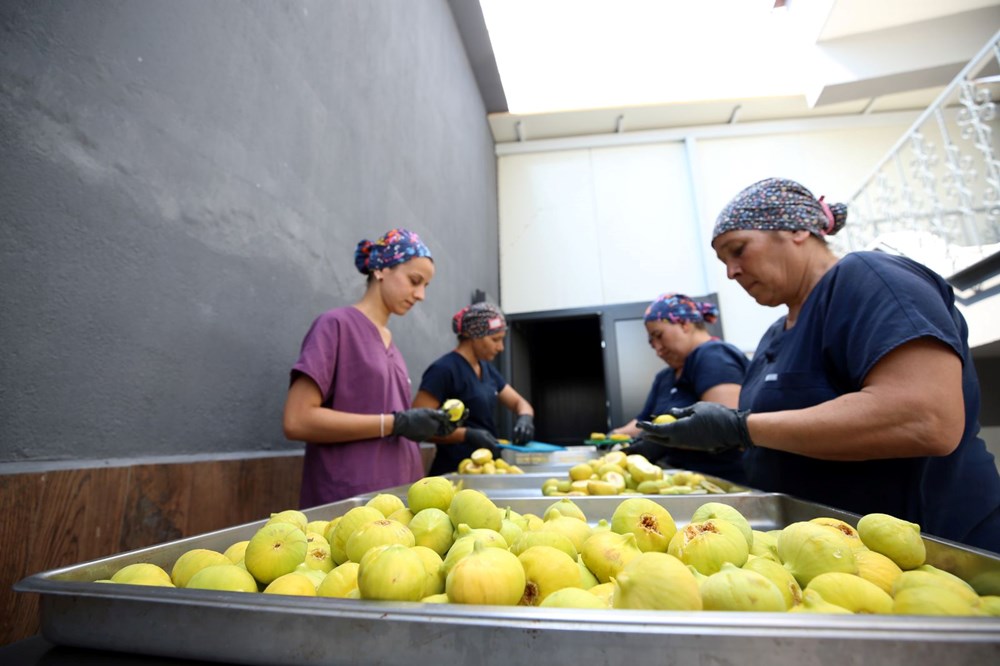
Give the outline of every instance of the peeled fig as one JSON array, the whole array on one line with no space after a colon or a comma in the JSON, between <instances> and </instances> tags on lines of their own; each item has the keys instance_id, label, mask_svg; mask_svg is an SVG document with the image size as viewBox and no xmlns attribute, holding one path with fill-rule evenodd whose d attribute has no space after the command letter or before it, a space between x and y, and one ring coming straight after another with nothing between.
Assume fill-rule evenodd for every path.
<instances>
[{"instance_id":1,"label":"peeled fig","mask_svg":"<svg viewBox=\"0 0 1000 666\"><path fill-rule=\"evenodd\" d=\"M803 590L801 603L789 609L789 612L798 612L828 614L853 614L849 610L828 602L817 592L814 590Z\"/></svg>"},{"instance_id":2,"label":"peeled fig","mask_svg":"<svg viewBox=\"0 0 1000 666\"><path fill-rule=\"evenodd\" d=\"M449 517L454 525L466 524L473 528L484 528L499 531L502 519L500 510L484 493L473 489L464 489L457 492L451 502L447 511Z\"/></svg>"},{"instance_id":3,"label":"peeled fig","mask_svg":"<svg viewBox=\"0 0 1000 666\"><path fill-rule=\"evenodd\" d=\"M331 556L335 564L341 564L349 559L346 550L346 543L355 530L362 525L377 520L383 520L384 516L375 508L363 506L358 506L349 510L333 524L332 531L329 527L326 533L330 546Z\"/></svg>"},{"instance_id":4,"label":"peeled fig","mask_svg":"<svg viewBox=\"0 0 1000 666\"><path fill-rule=\"evenodd\" d=\"M924 586L910 587L899 590L894 596L893 613L903 615L925 615L960 616L981 615L982 611L975 608L961 595L948 588L928 585Z\"/></svg>"},{"instance_id":5,"label":"peeled fig","mask_svg":"<svg viewBox=\"0 0 1000 666\"><path fill-rule=\"evenodd\" d=\"M365 506L369 506L378 510L382 513L384 517L388 517L397 510L406 508L405 504L400 498L395 495L384 493L379 493L366 502Z\"/></svg>"},{"instance_id":6,"label":"peeled fig","mask_svg":"<svg viewBox=\"0 0 1000 666\"><path fill-rule=\"evenodd\" d=\"M728 521L737 527L743 535L747 542L748 548L752 547L754 538L753 531L748 520L736 509L726 504L719 502L708 502L697 508L691 517L690 522L700 522L712 519L719 519Z\"/></svg>"},{"instance_id":7,"label":"peeled fig","mask_svg":"<svg viewBox=\"0 0 1000 666\"><path fill-rule=\"evenodd\" d=\"M893 598L878 586L856 575L838 572L828 572L814 577L809 583L806 589L813 590L818 593L827 601L855 613L870 614L887 614L892 613L893 605Z\"/></svg>"},{"instance_id":8,"label":"peeled fig","mask_svg":"<svg viewBox=\"0 0 1000 666\"><path fill-rule=\"evenodd\" d=\"M802 587L806 587L813 577L825 572L836 571L854 574L857 570L852 550L845 536L827 527L808 522L797 522L785 527L777 538L777 552L783 564L792 574Z\"/></svg>"},{"instance_id":9,"label":"peeled fig","mask_svg":"<svg viewBox=\"0 0 1000 666\"><path fill-rule=\"evenodd\" d=\"M554 532L565 536L570 539L577 551L580 551L586 541L592 535L592 529L587 523L576 518L560 516L545 521L539 531L542 532Z\"/></svg>"},{"instance_id":10,"label":"peeled fig","mask_svg":"<svg viewBox=\"0 0 1000 666\"><path fill-rule=\"evenodd\" d=\"M764 557L753 557L744 564L743 568L763 575L776 585L784 599L787 610L802 602L802 590L792 574L778 562Z\"/></svg>"},{"instance_id":11,"label":"peeled fig","mask_svg":"<svg viewBox=\"0 0 1000 666\"><path fill-rule=\"evenodd\" d=\"M358 589L361 598L394 601L418 601L423 597L426 581L426 570L420 556L410 548L399 544L393 544L384 547L369 559L365 559L359 564L358 579Z\"/></svg>"},{"instance_id":12,"label":"peeled fig","mask_svg":"<svg viewBox=\"0 0 1000 666\"><path fill-rule=\"evenodd\" d=\"M524 570L525 585L520 605L537 606L549 595L558 590L569 587L580 587L581 579L579 566L568 554L549 546L536 546L526 550L518 556Z\"/></svg>"},{"instance_id":13,"label":"peeled fig","mask_svg":"<svg viewBox=\"0 0 1000 666\"><path fill-rule=\"evenodd\" d=\"M414 537L415 545L424 546L430 548L443 557L454 542L454 527L448 515L443 511L433 507L429 507L415 514L408 526Z\"/></svg>"},{"instance_id":14,"label":"peeled fig","mask_svg":"<svg viewBox=\"0 0 1000 666\"><path fill-rule=\"evenodd\" d=\"M646 481L658 480L663 478L663 468L649 462L643 458L642 460L633 459L626 463L626 469L636 484L640 484Z\"/></svg>"},{"instance_id":15,"label":"peeled fig","mask_svg":"<svg viewBox=\"0 0 1000 666\"><path fill-rule=\"evenodd\" d=\"M699 585L704 610L735 611L761 611L784 612L787 608L785 599L778 587L766 577L748 569L743 569L726 562L719 571L711 575Z\"/></svg>"},{"instance_id":16,"label":"peeled fig","mask_svg":"<svg viewBox=\"0 0 1000 666\"><path fill-rule=\"evenodd\" d=\"M637 546L633 534L620 535L612 531L593 534L584 544L580 554L585 565L602 583L609 582L611 578L617 575L627 563L642 553Z\"/></svg>"},{"instance_id":17,"label":"peeled fig","mask_svg":"<svg viewBox=\"0 0 1000 666\"><path fill-rule=\"evenodd\" d=\"M438 476L433 477L425 477L411 484L408 490L407 503L409 508L415 515L424 509L431 507L447 512L455 493L455 487L449 479Z\"/></svg>"},{"instance_id":18,"label":"peeled fig","mask_svg":"<svg viewBox=\"0 0 1000 666\"><path fill-rule=\"evenodd\" d=\"M587 519L583 511L571 499L561 499L549 506L543 513L542 518L544 522L560 516L570 517L578 519L586 523Z\"/></svg>"},{"instance_id":19,"label":"peeled fig","mask_svg":"<svg viewBox=\"0 0 1000 666\"><path fill-rule=\"evenodd\" d=\"M614 577L615 589L613 595L614 608L654 610L701 610L703 606L698 584L693 575L683 563L674 556L657 552L646 552L638 555L625 565Z\"/></svg>"},{"instance_id":20,"label":"peeled fig","mask_svg":"<svg viewBox=\"0 0 1000 666\"><path fill-rule=\"evenodd\" d=\"M572 541L566 535L556 532L534 531L528 531L523 533L517 541L510 546L510 550L514 555L519 555L530 547L542 545L551 546L561 550L574 559L578 556L578 552Z\"/></svg>"},{"instance_id":21,"label":"peeled fig","mask_svg":"<svg viewBox=\"0 0 1000 666\"><path fill-rule=\"evenodd\" d=\"M578 588L564 588L547 596L540 604L540 606L547 607L585 609L608 609L605 601L589 591Z\"/></svg>"},{"instance_id":22,"label":"peeled fig","mask_svg":"<svg viewBox=\"0 0 1000 666\"><path fill-rule=\"evenodd\" d=\"M408 548L415 545L415 538L411 531L405 526L397 522L383 518L359 526L346 542L345 551L350 561L360 562L365 553L372 547L389 544L399 544Z\"/></svg>"},{"instance_id":23,"label":"peeled fig","mask_svg":"<svg viewBox=\"0 0 1000 666\"><path fill-rule=\"evenodd\" d=\"M425 584L422 596L423 597L444 593L445 580L442 564L443 564L442 558L434 551L429 548L421 546L415 546L410 549L419 556L424 567L425 573Z\"/></svg>"},{"instance_id":24,"label":"peeled fig","mask_svg":"<svg viewBox=\"0 0 1000 666\"><path fill-rule=\"evenodd\" d=\"M920 525L899 519L887 514L872 513L864 516L858 521L857 531L865 546L890 558L903 570L913 569L924 563L926 555L925 545L920 535Z\"/></svg>"},{"instance_id":25,"label":"peeled fig","mask_svg":"<svg viewBox=\"0 0 1000 666\"><path fill-rule=\"evenodd\" d=\"M747 561L749 550L745 537L737 526L725 520L712 519L701 522L690 523L676 532L669 545L668 552L686 564L694 565L702 574L710 575L719 571L724 563L728 562L740 567Z\"/></svg>"},{"instance_id":26,"label":"peeled fig","mask_svg":"<svg viewBox=\"0 0 1000 666\"><path fill-rule=\"evenodd\" d=\"M452 603L498 605L517 605L524 593L525 585L525 574L524 569L518 557L503 549L486 547L482 543L476 542L472 553L458 561L447 575L446 582L446 594Z\"/></svg>"},{"instance_id":27,"label":"peeled fig","mask_svg":"<svg viewBox=\"0 0 1000 666\"><path fill-rule=\"evenodd\" d=\"M858 576L876 585L885 592L891 594L893 585L902 572L900 568L891 559L880 553L865 548L854 551L855 563L858 569Z\"/></svg>"},{"instance_id":28,"label":"peeled fig","mask_svg":"<svg viewBox=\"0 0 1000 666\"><path fill-rule=\"evenodd\" d=\"M345 562L328 573L317 588L317 595L323 597L345 598L352 590L356 590L358 586L358 574L359 564L352 562Z\"/></svg>"},{"instance_id":29,"label":"peeled fig","mask_svg":"<svg viewBox=\"0 0 1000 666\"><path fill-rule=\"evenodd\" d=\"M631 533L635 535L637 547L644 552L666 552L670 542L677 530L674 520L666 508L646 498L637 497L623 500L614 511L611 522L611 530L620 534Z\"/></svg>"}]
</instances>

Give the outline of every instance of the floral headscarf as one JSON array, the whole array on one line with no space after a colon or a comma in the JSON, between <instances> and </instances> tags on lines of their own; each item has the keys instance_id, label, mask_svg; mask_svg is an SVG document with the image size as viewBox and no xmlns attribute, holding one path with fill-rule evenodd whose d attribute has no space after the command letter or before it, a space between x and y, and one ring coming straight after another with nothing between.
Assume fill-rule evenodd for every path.
<instances>
[{"instance_id":1,"label":"floral headscarf","mask_svg":"<svg viewBox=\"0 0 1000 666\"><path fill-rule=\"evenodd\" d=\"M645 322L666 320L676 324L684 321L712 323L718 319L719 309L714 303L696 301L682 294L667 293L660 296L647 307L644 317Z\"/></svg>"},{"instance_id":2,"label":"floral headscarf","mask_svg":"<svg viewBox=\"0 0 1000 666\"><path fill-rule=\"evenodd\" d=\"M355 265L360 273L367 275L376 270L388 268L407 261L416 257L423 257L432 258L429 248L422 242L417 234L408 230L400 228L388 231L382 237L375 241L363 240L358 243L355 253Z\"/></svg>"},{"instance_id":3,"label":"floral headscarf","mask_svg":"<svg viewBox=\"0 0 1000 666\"><path fill-rule=\"evenodd\" d=\"M461 338L476 339L506 331L506 321L503 312L496 306L487 302L481 302L467 306L456 313L452 319L452 330Z\"/></svg>"},{"instance_id":4,"label":"floral headscarf","mask_svg":"<svg viewBox=\"0 0 1000 666\"><path fill-rule=\"evenodd\" d=\"M792 180L777 178L767 178L746 188L730 201L718 216L712 235L713 240L723 233L734 230L806 230L818 237L833 235L845 225L848 208L843 204L827 204L822 196L817 199L807 188Z\"/></svg>"}]
</instances>

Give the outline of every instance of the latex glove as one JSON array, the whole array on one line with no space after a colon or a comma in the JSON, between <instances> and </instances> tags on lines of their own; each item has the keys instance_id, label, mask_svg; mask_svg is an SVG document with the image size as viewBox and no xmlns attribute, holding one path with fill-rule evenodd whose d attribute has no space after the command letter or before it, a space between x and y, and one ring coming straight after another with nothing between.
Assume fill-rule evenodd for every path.
<instances>
[{"instance_id":1,"label":"latex glove","mask_svg":"<svg viewBox=\"0 0 1000 666\"><path fill-rule=\"evenodd\" d=\"M517 417L513 430L513 443L517 445L521 445L533 439L535 430L533 422L533 416L528 414L522 414Z\"/></svg>"},{"instance_id":2,"label":"latex glove","mask_svg":"<svg viewBox=\"0 0 1000 666\"><path fill-rule=\"evenodd\" d=\"M484 429L470 428L466 428L464 443L472 446L476 448L484 448L490 451L495 459L500 457L499 441L488 431Z\"/></svg>"},{"instance_id":3,"label":"latex glove","mask_svg":"<svg viewBox=\"0 0 1000 666\"><path fill-rule=\"evenodd\" d=\"M674 422L656 425L647 421L638 422L637 426L645 432L644 439L648 440L667 447L703 451L711 453L719 453L729 450L752 446L747 425L748 411L735 410L714 402L699 402L687 407L671 409L669 413L679 419Z\"/></svg>"},{"instance_id":4,"label":"latex glove","mask_svg":"<svg viewBox=\"0 0 1000 666\"><path fill-rule=\"evenodd\" d=\"M442 437L451 434L456 429L457 424L451 421L445 411L439 409L421 408L415 408L394 413L394 420L391 434L404 437L416 441L422 441L432 437Z\"/></svg>"}]
</instances>

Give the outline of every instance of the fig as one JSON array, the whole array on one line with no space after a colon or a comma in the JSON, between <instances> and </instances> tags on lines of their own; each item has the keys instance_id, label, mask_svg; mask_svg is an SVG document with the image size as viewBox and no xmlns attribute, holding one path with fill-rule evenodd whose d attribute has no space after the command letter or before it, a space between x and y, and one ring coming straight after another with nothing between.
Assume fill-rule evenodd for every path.
<instances>
[{"instance_id":1,"label":"fig","mask_svg":"<svg viewBox=\"0 0 1000 666\"><path fill-rule=\"evenodd\" d=\"M523 534L524 529L519 522L524 522L511 517L513 512L508 508L504 517L501 522L499 533L503 537L505 542L511 545L516 542L519 537Z\"/></svg>"},{"instance_id":2,"label":"fig","mask_svg":"<svg viewBox=\"0 0 1000 666\"><path fill-rule=\"evenodd\" d=\"M593 573L601 583L608 582L622 570L628 562L634 559L642 553L636 544L635 535L630 533L623 535L610 531L593 534L584 544L580 554L587 569Z\"/></svg>"},{"instance_id":3,"label":"fig","mask_svg":"<svg viewBox=\"0 0 1000 666\"><path fill-rule=\"evenodd\" d=\"M990 616L994 616L995 617L1000 616L1000 596L994 595L987 595L980 598L980 607L981 611Z\"/></svg>"},{"instance_id":4,"label":"fig","mask_svg":"<svg viewBox=\"0 0 1000 666\"><path fill-rule=\"evenodd\" d=\"M465 405L461 400L454 398L446 399L440 408L446 412L450 421L457 422L462 418L465 413Z\"/></svg>"},{"instance_id":5,"label":"fig","mask_svg":"<svg viewBox=\"0 0 1000 666\"><path fill-rule=\"evenodd\" d=\"M510 550L514 555L519 555L530 547L542 545L552 546L564 552L574 559L578 556L578 552L572 541L566 536L557 532L531 531L522 533L522 534L515 543L511 545Z\"/></svg>"},{"instance_id":6,"label":"fig","mask_svg":"<svg viewBox=\"0 0 1000 666\"><path fill-rule=\"evenodd\" d=\"M620 534L631 533L635 535L637 547L644 552L666 552L670 542L676 531L676 525L668 510L649 499L637 497L624 500L617 506L612 516L611 530Z\"/></svg>"},{"instance_id":7,"label":"fig","mask_svg":"<svg viewBox=\"0 0 1000 666\"><path fill-rule=\"evenodd\" d=\"M854 574L858 572L849 542L844 535L828 527L808 522L795 522L782 529L777 539L777 551L780 560L804 589L815 575L833 571Z\"/></svg>"},{"instance_id":8,"label":"fig","mask_svg":"<svg viewBox=\"0 0 1000 666\"><path fill-rule=\"evenodd\" d=\"M410 485L407 495L407 503L414 516L424 509L433 507L447 512L456 491L454 486L449 479L438 476L425 477Z\"/></svg>"},{"instance_id":9,"label":"fig","mask_svg":"<svg viewBox=\"0 0 1000 666\"><path fill-rule=\"evenodd\" d=\"M166 571L157 565L149 563L135 563L121 568L112 575L110 580L116 583L161 586L174 586L170 576Z\"/></svg>"},{"instance_id":10,"label":"fig","mask_svg":"<svg viewBox=\"0 0 1000 666\"><path fill-rule=\"evenodd\" d=\"M601 583L585 564L581 556L577 555L576 560L580 574L580 587L583 589L589 589Z\"/></svg>"},{"instance_id":11,"label":"fig","mask_svg":"<svg viewBox=\"0 0 1000 666\"><path fill-rule=\"evenodd\" d=\"M500 529L502 520L500 511L492 501L482 492L472 489L464 489L456 492L446 512L454 525L466 524L472 528L484 528L496 531Z\"/></svg>"},{"instance_id":12,"label":"fig","mask_svg":"<svg viewBox=\"0 0 1000 666\"><path fill-rule=\"evenodd\" d=\"M962 616L979 615L983 613L970 605L965 597L949 588L930 585L901 588L893 597L893 613L903 615L921 615Z\"/></svg>"},{"instance_id":13,"label":"fig","mask_svg":"<svg viewBox=\"0 0 1000 666\"><path fill-rule=\"evenodd\" d=\"M482 528L474 529L465 524L461 524L456 527L455 534L456 540L466 536L474 536L479 540L483 541L486 546L508 549L509 545L500 533L490 529Z\"/></svg>"},{"instance_id":14,"label":"fig","mask_svg":"<svg viewBox=\"0 0 1000 666\"><path fill-rule=\"evenodd\" d=\"M296 510L285 510L283 511L270 514L269 519L266 524L278 522L284 522L292 524L305 534L308 519L303 512Z\"/></svg>"},{"instance_id":15,"label":"fig","mask_svg":"<svg viewBox=\"0 0 1000 666\"><path fill-rule=\"evenodd\" d=\"M395 495L384 493L379 493L367 501L365 505L380 511L383 517L387 517L396 511L405 508L405 505L401 499Z\"/></svg>"},{"instance_id":16,"label":"fig","mask_svg":"<svg viewBox=\"0 0 1000 666\"><path fill-rule=\"evenodd\" d=\"M586 488L588 495L610 496L619 494L620 491L616 484L601 480L588 480ZM622 485L624 485L624 481L622 481Z\"/></svg>"},{"instance_id":17,"label":"fig","mask_svg":"<svg viewBox=\"0 0 1000 666\"><path fill-rule=\"evenodd\" d=\"M361 525L352 533L345 546L345 551L350 561L359 562L366 552L372 547L389 544L399 544L408 548L415 545L415 538L409 528L397 522L382 518Z\"/></svg>"},{"instance_id":18,"label":"fig","mask_svg":"<svg viewBox=\"0 0 1000 666\"><path fill-rule=\"evenodd\" d=\"M387 518L408 526L414 516L411 510L407 507L403 507L388 515Z\"/></svg>"},{"instance_id":19,"label":"fig","mask_svg":"<svg viewBox=\"0 0 1000 666\"><path fill-rule=\"evenodd\" d=\"M355 530L362 525L377 520L385 519L379 510L362 505L349 510L333 525L332 530L328 528L327 534L331 552L331 556L335 564L341 564L349 560L346 551L346 543Z\"/></svg>"},{"instance_id":20,"label":"fig","mask_svg":"<svg viewBox=\"0 0 1000 666\"><path fill-rule=\"evenodd\" d=\"M855 562L858 569L858 576L874 584L887 593L891 594L893 585L902 572L896 563L886 556L866 548L853 551Z\"/></svg>"},{"instance_id":21,"label":"fig","mask_svg":"<svg viewBox=\"0 0 1000 666\"><path fill-rule=\"evenodd\" d=\"M607 608L613 608L613 598L615 586L614 582L608 582L595 585L586 590L603 601Z\"/></svg>"},{"instance_id":22,"label":"fig","mask_svg":"<svg viewBox=\"0 0 1000 666\"><path fill-rule=\"evenodd\" d=\"M701 522L712 519L726 520L738 528L747 542L748 550L753 544L754 536L752 528L746 518L736 509L726 504L719 502L708 502L703 504L692 514L690 522Z\"/></svg>"},{"instance_id":23,"label":"fig","mask_svg":"<svg viewBox=\"0 0 1000 666\"><path fill-rule=\"evenodd\" d=\"M449 601L446 593L440 593L433 595L427 596L420 600L423 603L448 603Z\"/></svg>"},{"instance_id":24,"label":"fig","mask_svg":"<svg viewBox=\"0 0 1000 666\"><path fill-rule=\"evenodd\" d=\"M426 569L420 555L409 547L397 543L373 548L359 564L358 573L358 587L360 598L390 601L417 601L422 598L426 583Z\"/></svg>"},{"instance_id":25,"label":"fig","mask_svg":"<svg viewBox=\"0 0 1000 666\"><path fill-rule=\"evenodd\" d=\"M549 595L541 602L540 606L547 607L562 608L585 609L608 609L606 602L602 599L588 591L578 588L564 588Z\"/></svg>"},{"instance_id":26,"label":"fig","mask_svg":"<svg viewBox=\"0 0 1000 666\"><path fill-rule=\"evenodd\" d=\"M654 417L652 421L653 424L664 424L673 422L677 420L673 415L667 414L661 414Z\"/></svg>"},{"instance_id":27,"label":"fig","mask_svg":"<svg viewBox=\"0 0 1000 666\"><path fill-rule=\"evenodd\" d=\"M414 537L415 545L429 547L443 558L454 542L454 533L455 529L448 515L443 511L433 506L422 510L414 515L408 526Z\"/></svg>"},{"instance_id":28,"label":"fig","mask_svg":"<svg viewBox=\"0 0 1000 666\"><path fill-rule=\"evenodd\" d=\"M456 563L474 551L476 542L482 542L483 547L489 547L504 548L499 541L485 541L475 535L469 535L458 539L448 551L443 561L443 567L445 575L450 572Z\"/></svg>"},{"instance_id":29,"label":"fig","mask_svg":"<svg viewBox=\"0 0 1000 666\"><path fill-rule=\"evenodd\" d=\"M781 563L777 553L776 536L757 530L753 530L753 540L749 550L750 555L768 559Z\"/></svg>"},{"instance_id":30,"label":"fig","mask_svg":"<svg viewBox=\"0 0 1000 666\"><path fill-rule=\"evenodd\" d=\"M242 540L231 545L222 553L234 564L236 564L244 558L246 547L249 542L248 540Z\"/></svg>"},{"instance_id":31,"label":"fig","mask_svg":"<svg viewBox=\"0 0 1000 666\"><path fill-rule=\"evenodd\" d=\"M590 479L595 473L593 468L588 463L580 463L573 466L568 470L568 474L571 481L585 481Z\"/></svg>"},{"instance_id":32,"label":"fig","mask_svg":"<svg viewBox=\"0 0 1000 666\"><path fill-rule=\"evenodd\" d=\"M192 576L185 586L188 589L198 589L255 593L258 589L257 583L251 574L241 567L229 563L212 565L202 568Z\"/></svg>"},{"instance_id":33,"label":"fig","mask_svg":"<svg viewBox=\"0 0 1000 666\"><path fill-rule=\"evenodd\" d=\"M266 585L282 575L292 572L305 558L307 547L306 535L292 523L276 522L267 524L258 530L248 543L244 559L247 570L260 583Z\"/></svg>"},{"instance_id":34,"label":"fig","mask_svg":"<svg viewBox=\"0 0 1000 666\"><path fill-rule=\"evenodd\" d=\"M668 547L668 553L676 557L685 564L691 564L702 573L709 576L719 571L724 563L729 562L740 568L747 561L749 550L746 539L738 527L725 520L711 519L706 521L690 523L675 533Z\"/></svg>"},{"instance_id":35,"label":"fig","mask_svg":"<svg viewBox=\"0 0 1000 666\"><path fill-rule=\"evenodd\" d=\"M663 478L663 469L656 465L649 462L643 457L641 460L631 459L631 455L626 467L628 472L636 483L640 484L645 481L651 481Z\"/></svg>"},{"instance_id":36,"label":"fig","mask_svg":"<svg viewBox=\"0 0 1000 666\"><path fill-rule=\"evenodd\" d=\"M754 571L737 567L727 561L718 572L712 574L700 584L700 591L704 609L723 611L761 611L784 612L787 608L785 598L777 585L763 575Z\"/></svg>"},{"instance_id":37,"label":"fig","mask_svg":"<svg viewBox=\"0 0 1000 666\"><path fill-rule=\"evenodd\" d=\"M317 596L317 589L310 577L300 573L294 572L280 576L273 581L262 591L267 594L277 594L297 596Z\"/></svg>"},{"instance_id":38,"label":"fig","mask_svg":"<svg viewBox=\"0 0 1000 666\"><path fill-rule=\"evenodd\" d=\"M483 448L478 448L471 453L470 458L475 465L484 466L492 461L493 461L493 454L489 449Z\"/></svg>"},{"instance_id":39,"label":"fig","mask_svg":"<svg viewBox=\"0 0 1000 666\"><path fill-rule=\"evenodd\" d=\"M871 614L892 614L893 600L889 594L876 585L856 575L839 572L827 572L816 576L810 581L806 589L815 591L826 601L846 609L854 613Z\"/></svg>"},{"instance_id":40,"label":"fig","mask_svg":"<svg viewBox=\"0 0 1000 666\"><path fill-rule=\"evenodd\" d=\"M895 599L902 590L915 587L932 587L940 589L946 589L960 597L970 606L974 607L979 605L979 596L968 583L953 575L925 564L928 568L922 567L918 569L902 572L897 578L893 585L891 594Z\"/></svg>"},{"instance_id":41,"label":"fig","mask_svg":"<svg viewBox=\"0 0 1000 666\"><path fill-rule=\"evenodd\" d=\"M213 565L233 564L228 557L216 551L205 549L195 549L184 552L175 562L171 571L170 577L174 585L179 588L186 587L189 581L200 569Z\"/></svg>"},{"instance_id":42,"label":"fig","mask_svg":"<svg viewBox=\"0 0 1000 666\"><path fill-rule=\"evenodd\" d=\"M343 518L343 516L338 516L328 521L322 533L327 542L332 545L333 541L333 537L336 527Z\"/></svg>"},{"instance_id":43,"label":"fig","mask_svg":"<svg viewBox=\"0 0 1000 666\"><path fill-rule=\"evenodd\" d=\"M592 529L587 523L576 518L561 516L553 518L544 522L539 532L552 532L563 535L569 538L577 552L581 550L583 545L592 533Z\"/></svg>"},{"instance_id":44,"label":"fig","mask_svg":"<svg viewBox=\"0 0 1000 666\"><path fill-rule=\"evenodd\" d=\"M318 540L311 543L307 543L307 548L303 563L306 568L320 571L324 574L333 569L334 565L330 552L330 548L325 540Z\"/></svg>"},{"instance_id":45,"label":"fig","mask_svg":"<svg viewBox=\"0 0 1000 666\"><path fill-rule=\"evenodd\" d=\"M424 567L425 573L425 584L423 593L423 597L444 593L444 586L445 580L442 568L443 561L441 557L434 551L429 548L421 546L415 546L410 549L418 554Z\"/></svg>"},{"instance_id":46,"label":"fig","mask_svg":"<svg viewBox=\"0 0 1000 666\"><path fill-rule=\"evenodd\" d=\"M919 525L882 513L872 513L864 516L858 521L857 531L865 546L890 558L903 570L913 569L924 563L926 552Z\"/></svg>"},{"instance_id":47,"label":"fig","mask_svg":"<svg viewBox=\"0 0 1000 666\"><path fill-rule=\"evenodd\" d=\"M868 549L861 540L857 530L849 524L842 520L830 517L818 517L809 520L809 522L827 527L836 530L846 537L849 545L855 551Z\"/></svg>"},{"instance_id":48,"label":"fig","mask_svg":"<svg viewBox=\"0 0 1000 666\"><path fill-rule=\"evenodd\" d=\"M446 591L449 601L454 603L496 605L517 605L523 595L525 587L525 573L519 558L506 550L484 546L481 542L474 542L474 551L457 562L447 575L446 582Z\"/></svg>"},{"instance_id":49,"label":"fig","mask_svg":"<svg viewBox=\"0 0 1000 666\"><path fill-rule=\"evenodd\" d=\"M317 533L321 535L326 539L325 533L330 521L326 520L316 520L308 522L304 531L307 535L311 532Z\"/></svg>"},{"instance_id":50,"label":"fig","mask_svg":"<svg viewBox=\"0 0 1000 666\"><path fill-rule=\"evenodd\" d=\"M814 590L803 590L801 603L789 609L789 612L800 612L826 614L853 614L849 610L828 602L817 592Z\"/></svg>"},{"instance_id":51,"label":"fig","mask_svg":"<svg viewBox=\"0 0 1000 666\"><path fill-rule=\"evenodd\" d=\"M345 562L328 573L317 588L317 596L328 597L345 598L349 592L358 588L358 574L359 564L352 562Z\"/></svg>"},{"instance_id":52,"label":"fig","mask_svg":"<svg viewBox=\"0 0 1000 666\"><path fill-rule=\"evenodd\" d=\"M525 584L519 605L538 606L550 594L558 590L569 587L579 588L581 584L580 568L576 561L564 552L549 546L534 546L517 556L524 570Z\"/></svg>"},{"instance_id":53,"label":"fig","mask_svg":"<svg viewBox=\"0 0 1000 666\"><path fill-rule=\"evenodd\" d=\"M587 523L587 519L584 512L571 499L561 499L549 506L543 513L542 518L544 522L560 516L572 517Z\"/></svg>"},{"instance_id":54,"label":"fig","mask_svg":"<svg viewBox=\"0 0 1000 666\"><path fill-rule=\"evenodd\" d=\"M703 606L698 584L694 576L680 560L669 554L657 552L645 552L637 555L616 573L613 580L615 587L613 598L614 608L649 610L701 610Z\"/></svg>"},{"instance_id":55,"label":"fig","mask_svg":"<svg viewBox=\"0 0 1000 666\"><path fill-rule=\"evenodd\" d=\"M802 589L791 573L778 562L764 557L752 557L744 564L743 568L763 575L776 585L784 599L787 610L802 602Z\"/></svg>"}]
</instances>

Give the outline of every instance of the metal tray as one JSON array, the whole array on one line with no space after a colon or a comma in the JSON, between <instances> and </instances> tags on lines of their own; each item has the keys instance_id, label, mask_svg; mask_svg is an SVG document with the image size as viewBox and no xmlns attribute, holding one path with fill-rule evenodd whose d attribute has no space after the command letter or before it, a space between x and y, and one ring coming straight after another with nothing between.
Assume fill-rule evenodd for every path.
<instances>
[{"instance_id":1,"label":"metal tray","mask_svg":"<svg viewBox=\"0 0 1000 666\"><path fill-rule=\"evenodd\" d=\"M479 490L494 499L519 498L543 498L541 488L544 481L550 478L565 478L557 474L542 472L527 472L523 474L448 474L443 476L457 483L462 482L462 487ZM762 492L749 489L719 478L706 475L706 479L726 491L725 493L698 494L692 496L703 498L722 497L732 494L757 493ZM379 493L394 494L406 500L409 484L389 488L363 495L360 497L370 498ZM628 496L609 496L622 501ZM643 497L658 497L658 495L643 495ZM574 495L571 499L581 499ZM559 497L552 497L554 502Z\"/></svg>"},{"instance_id":2,"label":"metal tray","mask_svg":"<svg viewBox=\"0 0 1000 666\"><path fill-rule=\"evenodd\" d=\"M602 455L595 446L570 446L563 450L555 451L521 451L505 448L501 449L501 455L504 460L519 467L536 466L556 466L567 469L581 462L586 462ZM524 469L526 472L535 470Z\"/></svg>"},{"instance_id":3,"label":"metal tray","mask_svg":"<svg viewBox=\"0 0 1000 666\"><path fill-rule=\"evenodd\" d=\"M55 644L246 664L373 664L410 666L415 659L482 664L537 663L611 664L630 663L752 663L816 665L832 662L856 664L997 663L1000 658L1000 618L973 618L720 612L662 612L471 606L292 597L92 583L128 564L145 561L169 567L180 554L191 548L221 549L251 536L264 520L31 576L14 585L18 592L40 594L42 635ZM741 511L756 529L768 530L821 515L856 523L858 516L775 493L725 496L721 500ZM1000 571L1000 556L925 536L928 562L968 579L985 572ZM706 496L652 496L683 526ZM621 497L573 497L591 522L609 518ZM359 497L306 510L309 520L333 518L365 502ZM542 514L555 498L512 498L503 502L518 512Z\"/></svg>"}]
</instances>

